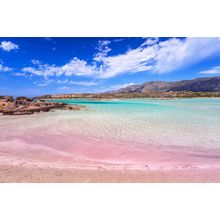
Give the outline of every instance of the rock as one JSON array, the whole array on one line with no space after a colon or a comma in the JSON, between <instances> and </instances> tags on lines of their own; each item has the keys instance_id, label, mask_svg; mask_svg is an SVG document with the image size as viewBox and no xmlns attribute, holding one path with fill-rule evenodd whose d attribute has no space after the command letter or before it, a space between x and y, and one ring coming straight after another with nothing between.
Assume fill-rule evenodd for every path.
<instances>
[{"instance_id":1,"label":"rock","mask_svg":"<svg viewBox=\"0 0 220 220\"><path fill-rule=\"evenodd\" d=\"M73 105L68 105L63 103L49 102L38 100L32 100L26 97L19 97L14 101L10 101L13 99L9 98L1 97L0 102L0 113L3 115L27 115L40 112L47 112L53 109L68 110L79 110L84 107L83 106Z\"/></svg>"}]
</instances>

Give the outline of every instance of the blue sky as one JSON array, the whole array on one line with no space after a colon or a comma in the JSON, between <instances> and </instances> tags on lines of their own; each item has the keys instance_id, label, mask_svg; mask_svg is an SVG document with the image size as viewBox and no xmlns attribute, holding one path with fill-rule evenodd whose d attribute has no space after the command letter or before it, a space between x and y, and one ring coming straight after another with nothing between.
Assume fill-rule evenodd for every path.
<instances>
[{"instance_id":1,"label":"blue sky","mask_svg":"<svg viewBox=\"0 0 220 220\"><path fill-rule=\"evenodd\" d=\"M125 38L118 37L114 38L0 38L0 95L12 95L17 96L21 95L32 96L47 94L99 92L110 91L134 84L138 84L149 81L156 80L172 81L184 79L190 79L198 77L216 76L220 76L220 38Z\"/></svg>"}]
</instances>

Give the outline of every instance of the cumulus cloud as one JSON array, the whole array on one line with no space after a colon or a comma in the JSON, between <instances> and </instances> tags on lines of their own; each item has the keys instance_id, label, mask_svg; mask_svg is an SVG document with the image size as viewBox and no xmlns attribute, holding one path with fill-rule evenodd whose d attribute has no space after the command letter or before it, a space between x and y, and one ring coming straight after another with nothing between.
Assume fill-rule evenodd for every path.
<instances>
[{"instance_id":1,"label":"cumulus cloud","mask_svg":"<svg viewBox=\"0 0 220 220\"><path fill-rule=\"evenodd\" d=\"M198 73L205 74L220 74L220 66L214 66L216 67L212 67L212 68L208 70L201 71Z\"/></svg>"},{"instance_id":2,"label":"cumulus cloud","mask_svg":"<svg viewBox=\"0 0 220 220\"><path fill-rule=\"evenodd\" d=\"M38 63L35 63L36 67L24 67L22 70L23 72L30 73L35 75L48 77L49 76L59 76L64 75L69 76L73 75L82 76L90 76L94 74L94 67L87 64L87 62L83 60L79 60L78 58L73 58L71 61L66 64L62 66L51 65Z\"/></svg>"},{"instance_id":3,"label":"cumulus cloud","mask_svg":"<svg viewBox=\"0 0 220 220\"><path fill-rule=\"evenodd\" d=\"M64 73L64 75L69 76L73 75L82 76L89 76L94 75L95 71L96 73L95 66L91 65L88 64L87 61L83 60L81 60L75 57L74 59L73 59L68 63L63 66L60 67L60 74Z\"/></svg>"},{"instance_id":4,"label":"cumulus cloud","mask_svg":"<svg viewBox=\"0 0 220 220\"><path fill-rule=\"evenodd\" d=\"M9 41L2 41L0 44L0 48L4 50L4 51L8 51L9 53L9 51L19 49L19 46Z\"/></svg>"},{"instance_id":5,"label":"cumulus cloud","mask_svg":"<svg viewBox=\"0 0 220 220\"><path fill-rule=\"evenodd\" d=\"M60 75L70 76L74 75L91 77L101 79L107 79L122 74L132 74L147 71L157 74L162 74L167 73L184 68L202 61L202 60L220 53L220 38L184 38L186 39L172 38L161 41L157 38L147 38L139 47L129 50L122 54L110 56L109 53L111 50L110 46L111 42L106 40L98 42L98 46L96 47L97 53L94 54L93 60L90 64L86 61L75 57L65 64L60 66L46 64L42 64L36 61L34 67L27 67L23 68L23 72L25 72L40 76L62 76Z\"/></svg>"},{"instance_id":6,"label":"cumulus cloud","mask_svg":"<svg viewBox=\"0 0 220 220\"><path fill-rule=\"evenodd\" d=\"M12 68L5 66L4 65L0 63L0 72L7 72L12 70Z\"/></svg>"}]
</instances>

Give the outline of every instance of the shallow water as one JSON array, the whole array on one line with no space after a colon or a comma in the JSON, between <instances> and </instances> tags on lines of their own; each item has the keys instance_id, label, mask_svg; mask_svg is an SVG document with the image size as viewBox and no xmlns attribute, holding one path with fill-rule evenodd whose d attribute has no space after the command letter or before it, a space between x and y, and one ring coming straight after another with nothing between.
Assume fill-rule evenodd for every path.
<instances>
[{"instance_id":1,"label":"shallow water","mask_svg":"<svg viewBox=\"0 0 220 220\"><path fill-rule=\"evenodd\" d=\"M177 146L196 149L205 148L220 149L220 99L216 98L200 99L157 100L149 99L133 99L97 101L91 100L57 100L55 101L71 104L79 104L88 106L88 111L66 112L61 112L54 113L58 119L63 119L63 123L65 124L63 132L69 133L74 132L81 135L86 135L98 138L109 138L112 140L119 140L123 142L135 142L148 145L163 146ZM61 133L63 129L58 129Z\"/></svg>"},{"instance_id":2,"label":"shallow water","mask_svg":"<svg viewBox=\"0 0 220 220\"><path fill-rule=\"evenodd\" d=\"M164 163L166 167L169 162L171 167L181 164L183 166L190 164L201 164L206 165L211 163L220 165L219 161L220 151L220 99L216 98L212 98L204 99L198 99L159 100L151 99L131 99L109 100L98 101L78 99L64 100L52 100L55 102L64 102L70 104L78 104L87 106L87 110L72 111L56 110L58 111L22 116L0 116L0 156L14 158L25 158L32 161L62 162L73 164L79 163L79 161L90 161L110 163L131 164L135 166L138 164L153 164L159 167Z\"/></svg>"}]
</instances>

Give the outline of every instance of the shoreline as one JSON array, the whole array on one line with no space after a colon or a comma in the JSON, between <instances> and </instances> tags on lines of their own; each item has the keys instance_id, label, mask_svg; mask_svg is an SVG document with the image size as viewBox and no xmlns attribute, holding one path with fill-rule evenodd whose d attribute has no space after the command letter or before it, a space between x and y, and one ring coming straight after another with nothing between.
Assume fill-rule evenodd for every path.
<instances>
[{"instance_id":1,"label":"shoreline","mask_svg":"<svg viewBox=\"0 0 220 220\"><path fill-rule=\"evenodd\" d=\"M47 95L35 97L37 99L43 100L44 99L110 99L131 98L146 98L165 99L169 99L190 98L220 98L220 92L201 92L181 91L150 91L146 92L125 92L105 93L94 93L71 94L67 94Z\"/></svg>"},{"instance_id":2,"label":"shoreline","mask_svg":"<svg viewBox=\"0 0 220 220\"><path fill-rule=\"evenodd\" d=\"M92 183L96 182L111 183L130 183L148 183L157 182L159 183L174 182L182 183L180 182L220 182L220 166L217 156L208 155L206 154L202 155L198 154L190 155L184 154L178 151L172 152L166 157L160 149L156 152L158 155L147 150L143 161L138 156L135 161L130 160L128 155L119 159L118 162L107 159L102 160L80 157L79 153L69 158L61 152L57 155L52 156L51 153L42 152L43 157L35 152L29 151L26 149L20 149L18 154L12 155L11 151L1 152L0 159L0 182L24 182L31 183L42 182L49 183L64 182L68 183L81 182L88 182ZM21 152L26 152L26 156Z\"/></svg>"},{"instance_id":3,"label":"shoreline","mask_svg":"<svg viewBox=\"0 0 220 220\"><path fill-rule=\"evenodd\" d=\"M46 100L44 101L53 100L81 100L79 99L98 100L102 101L109 100L115 100L132 99L142 99L159 100L173 100L190 99L220 99L220 96L215 97L205 96L203 97L181 97L171 98L173 97L168 98L164 98L150 97L120 97L104 98L99 98L85 97L81 97L59 98L51 98L39 99L42 100Z\"/></svg>"}]
</instances>

